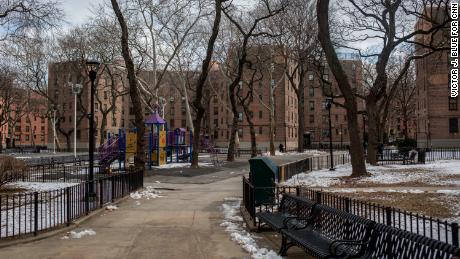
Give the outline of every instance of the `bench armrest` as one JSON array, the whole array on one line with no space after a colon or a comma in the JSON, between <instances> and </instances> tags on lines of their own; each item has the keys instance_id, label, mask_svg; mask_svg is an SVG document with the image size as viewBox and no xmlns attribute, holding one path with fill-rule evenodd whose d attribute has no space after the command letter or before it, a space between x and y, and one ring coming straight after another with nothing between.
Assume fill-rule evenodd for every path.
<instances>
[{"instance_id":1,"label":"bench armrest","mask_svg":"<svg viewBox=\"0 0 460 259\"><path fill-rule=\"evenodd\" d=\"M283 221L283 229L287 229L289 228L288 223L289 221L294 220L304 220L308 221L312 218L310 216L308 217L290 216L288 217L286 217ZM308 226L308 224L302 224L302 226L298 226L298 224L295 224L294 227L294 229L299 230L297 229L302 229Z\"/></svg>"},{"instance_id":2,"label":"bench armrest","mask_svg":"<svg viewBox=\"0 0 460 259\"><path fill-rule=\"evenodd\" d=\"M349 258L353 258L361 253L361 252L364 247L364 246L369 244L369 241L353 240L335 240L330 244L329 249L330 253L335 256L337 256ZM360 247L360 249L358 249L356 253L352 254L351 255L349 251L345 251L339 252L338 250L341 246L345 246L343 245L349 245L353 246Z\"/></svg>"}]
</instances>

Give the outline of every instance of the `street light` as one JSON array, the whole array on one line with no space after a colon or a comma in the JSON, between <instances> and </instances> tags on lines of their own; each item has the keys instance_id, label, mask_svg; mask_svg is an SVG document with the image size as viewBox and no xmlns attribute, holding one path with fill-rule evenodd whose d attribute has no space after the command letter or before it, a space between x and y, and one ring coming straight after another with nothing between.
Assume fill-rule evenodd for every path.
<instances>
[{"instance_id":1,"label":"street light","mask_svg":"<svg viewBox=\"0 0 460 259\"><path fill-rule=\"evenodd\" d=\"M87 70L89 71L89 77L91 81L90 98L90 114L88 114L89 124L89 180L90 182L88 196L93 197L95 196L94 187L94 156L95 140L94 135L95 131L94 126L94 103L95 87L94 83L97 76L97 72L99 68L100 62L93 60L88 60L86 63Z\"/></svg>"},{"instance_id":2,"label":"street light","mask_svg":"<svg viewBox=\"0 0 460 259\"><path fill-rule=\"evenodd\" d=\"M326 97L326 109L328 110L329 122L329 142L330 160L330 171L334 171L335 170L334 167L333 155L332 142L332 132L331 113L332 103L333 99L330 97Z\"/></svg>"},{"instance_id":3,"label":"street light","mask_svg":"<svg viewBox=\"0 0 460 259\"><path fill-rule=\"evenodd\" d=\"M77 155L76 151L77 141L77 133L76 135L77 129L77 95L79 95L80 94L83 87L81 84L72 84L70 81L69 84L72 88L72 92L74 93L74 156L76 159Z\"/></svg>"}]
</instances>

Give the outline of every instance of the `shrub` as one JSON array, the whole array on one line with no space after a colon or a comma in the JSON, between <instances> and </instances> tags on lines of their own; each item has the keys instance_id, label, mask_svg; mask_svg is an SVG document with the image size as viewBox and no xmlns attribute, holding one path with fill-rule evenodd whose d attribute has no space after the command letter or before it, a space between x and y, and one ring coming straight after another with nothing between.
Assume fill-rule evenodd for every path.
<instances>
[{"instance_id":1,"label":"shrub","mask_svg":"<svg viewBox=\"0 0 460 259\"><path fill-rule=\"evenodd\" d=\"M0 156L0 188L1 188L6 184L16 180L21 179L25 172L27 168L27 164L23 161L13 157L9 156Z\"/></svg>"}]
</instances>

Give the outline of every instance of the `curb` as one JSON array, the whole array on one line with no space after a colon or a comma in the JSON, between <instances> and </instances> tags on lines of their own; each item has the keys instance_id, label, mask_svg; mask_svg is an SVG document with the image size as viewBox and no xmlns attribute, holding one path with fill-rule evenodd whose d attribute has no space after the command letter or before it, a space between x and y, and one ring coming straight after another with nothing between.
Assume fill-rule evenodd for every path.
<instances>
[{"instance_id":1,"label":"curb","mask_svg":"<svg viewBox=\"0 0 460 259\"><path fill-rule=\"evenodd\" d=\"M60 227L54 230L45 231L42 233L40 233L36 236L23 237L23 238L19 237L16 239L12 240L0 241L0 248L10 247L11 246L29 243L56 236L70 231L79 227L79 226L95 216L100 214L104 211L106 206L112 204L118 204L123 201L129 198L131 196L127 195L127 196L123 197L112 203L103 204L104 206L95 210L91 212L86 216L84 216L70 223L70 226L66 226Z\"/></svg>"}]
</instances>

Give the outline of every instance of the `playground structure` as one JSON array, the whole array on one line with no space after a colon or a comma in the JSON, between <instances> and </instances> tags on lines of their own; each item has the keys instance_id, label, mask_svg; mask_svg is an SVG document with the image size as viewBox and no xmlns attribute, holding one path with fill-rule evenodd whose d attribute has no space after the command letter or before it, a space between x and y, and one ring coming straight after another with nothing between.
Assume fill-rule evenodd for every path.
<instances>
[{"instance_id":1,"label":"playground structure","mask_svg":"<svg viewBox=\"0 0 460 259\"><path fill-rule=\"evenodd\" d=\"M165 120L158 115L155 111L153 114L145 119L146 132L144 136L145 144L148 148L146 152L147 164L149 169L153 166L160 166L168 163L179 162L190 162L191 158L193 137L193 133L182 128L177 128L168 132L168 126ZM107 141L99 147L99 166L106 169L118 158L119 168L123 168L134 161L134 157L137 151L137 133L136 129L130 130L120 129L118 135L108 134Z\"/></svg>"}]
</instances>

